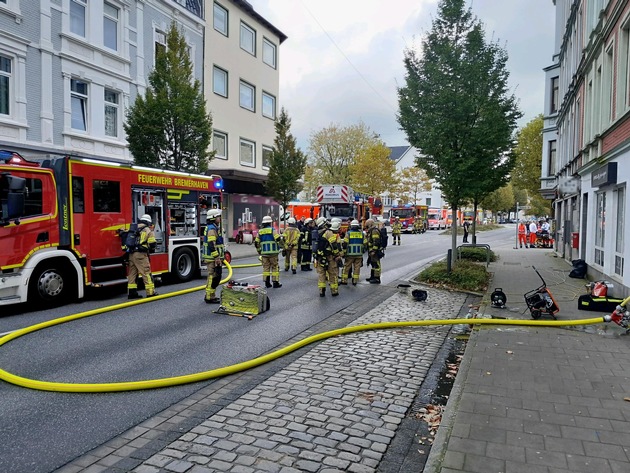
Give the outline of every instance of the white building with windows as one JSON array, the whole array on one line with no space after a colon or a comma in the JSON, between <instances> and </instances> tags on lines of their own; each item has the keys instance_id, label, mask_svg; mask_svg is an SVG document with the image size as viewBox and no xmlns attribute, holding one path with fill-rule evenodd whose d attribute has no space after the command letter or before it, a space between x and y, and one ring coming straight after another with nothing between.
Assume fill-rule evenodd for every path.
<instances>
[{"instance_id":1,"label":"white building with windows","mask_svg":"<svg viewBox=\"0 0 630 473\"><path fill-rule=\"evenodd\" d=\"M213 148L216 153L215 158L210 164L210 169L223 176L227 203L227 215L223 216L229 237L234 237L239 228L243 228L260 221L265 214L276 213L272 199L266 196L264 187L276 133L274 122L278 113L279 81L279 49L286 36L256 12L249 2L242 0L217 0L206 5L212 5L212 13L208 12L205 42L205 63L204 86L208 107L213 119Z\"/></svg>"},{"instance_id":2,"label":"white building with windows","mask_svg":"<svg viewBox=\"0 0 630 473\"><path fill-rule=\"evenodd\" d=\"M13 149L27 156L39 153L66 153L123 160L131 160L122 124L127 108L146 88L148 75L154 64L155 51L164 41L164 35L174 18L188 42L195 69L194 74L200 81L203 75L204 21L203 0L101 0L0 0L0 147Z\"/></svg>"},{"instance_id":3,"label":"white building with windows","mask_svg":"<svg viewBox=\"0 0 630 473\"><path fill-rule=\"evenodd\" d=\"M541 194L553 200L556 231L556 251L567 260L582 259L586 261L590 279L606 279L615 282L614 296L618 297L630 295L630 275L624 272L626 255L630 249L624 238L630 231L630 219L625 218L628 206L627 184L630 179L630 166L624 166L630 159L630 0L556 0L556 29L553 65L545 69L546 81L541 187Z\"/></svg>"},{"instance_id":4,"label":"white building with windows","mask_svg":"<svg viewBox=\"0 0 630 473\"><path fill-rule=\"evenodd\" d=\"M398 146L388 147L391 151L389 158L395 162L397 172L401 172L403 169L416 166L416 158L419 154L418 148L408 145L403 146ZM420 205L427 205L428 207L441 208L446 207L447 203L443 200L442 193L436 183L432 181L431 191L423 191L418 194L415 204ZM403 205L410 202L399 202L393 199L388 195L382 196L384 207L384 212L387 212L393 205Z\"/></svg>"}]
</instances>

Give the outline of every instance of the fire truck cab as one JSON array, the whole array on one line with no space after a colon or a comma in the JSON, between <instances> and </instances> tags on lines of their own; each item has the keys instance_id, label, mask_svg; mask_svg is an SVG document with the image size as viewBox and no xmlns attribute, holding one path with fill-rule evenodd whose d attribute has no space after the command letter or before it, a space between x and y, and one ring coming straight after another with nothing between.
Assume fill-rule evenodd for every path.
<instances>
[{"instance_id":1,"label":"fire truck cab","mask_svg":"<svg viewBox=\"0 0 630 473\"><path fill-rule=\"evenodd\" d=\"M151 214L157 245L155 252L150 255L153 275L169 273L177 280L187 281L200 274L201 262L200 244L206 220L207 208L221 208L222 182L220 176L197 175L140 167L122 163L64 156L51 156L31 161L9 151L0 152L0 306L28 301L52 303L83 297L87 288L126 284L125 255L121 248L119 233L144 214Z\"/></svg>"}]
</instances>

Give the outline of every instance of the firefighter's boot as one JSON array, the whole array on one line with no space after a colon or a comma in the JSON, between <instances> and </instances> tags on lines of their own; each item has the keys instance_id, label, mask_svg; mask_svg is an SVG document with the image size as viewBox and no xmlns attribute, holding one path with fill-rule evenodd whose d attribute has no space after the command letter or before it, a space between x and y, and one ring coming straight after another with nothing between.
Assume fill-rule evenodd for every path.
<instances>
[{"instance_id":1,"label":"firefighter's boot","mask_svg":"<svg viewBox=\"0 0 630 473\"><path fill-rule=\"evenodd\" d=\"M325 297L325 295L326 289L324 288L320 288L320 297Z\"/></svg>"},{"instance_id":2,"label":"firefighter's boot","mask_svg":"<svg viewBox=\"0 0 630 473\"><path fill-rule=\"evenodd\" d=\"M273 288L278 288L282 287L282 284L279 283L279 281L273 281Z\"/></svg>"},{"instance_id":3,"label":"firefighter's boot","mask_svg":"<svg viewBox=\"0 0 630 473\"><path fill-rule=\"evenodd\" d=\"M128 292L128 299L138 299L143 297L138 293L137 289L129 289Z\"/></svg>"},{"instance_id":4,"label":"firefighter's boot","mask_svg":"<svg viewBox=\"0 0 630 473\"><path fill-rule=\"evenodd\" d=\"M381 284L381 282L380 277L374 277L369 280L370 285L371 284Z\"/></svg>"},{"instance_id":5,"label":"firefighter's boot","mask_svg":"<svg viewBox=\"0 0 630 473\"><path fill-rule=\"evenodd\" d=\"M371 276L368 278L366 278L366 281L370 282L374 279L374 275L375 271L373 270L371 270Z\"/></svg>"},{"instance_id":6,"label":"firefighter's boot","mask_svg":"<svg viewBox=\"0 0 630 473\"><path fill-rule=\"evenodd\" d=\"M272 287L272 285L270 281L270 276L266 276L265 279L265 287L268 288Z\"/></svg>"}]
</instances>

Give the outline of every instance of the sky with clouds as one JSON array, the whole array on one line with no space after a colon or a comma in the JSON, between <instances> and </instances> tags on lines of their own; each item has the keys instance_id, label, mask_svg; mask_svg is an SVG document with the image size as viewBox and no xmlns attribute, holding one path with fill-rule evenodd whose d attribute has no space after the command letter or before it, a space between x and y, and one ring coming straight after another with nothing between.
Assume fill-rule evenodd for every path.
<instances>
[{"instance_id":1,"label":"sky with clouds","mask_svg":"<svg viewBox=\"0 0 630 473\"><path fill-rule=\"evenodd\" d=\"M422 38L430 29L437 12L438 0L249 0L255 10L289 37L279 48L280 86L279 106L286 108L292 121L292 132L301 148L307 152L310 135L332 124L346 126L362 122L379 135L388 146L406 145L407 141L396 120L397 106L397 87L404 85L405 72L403 62L405 48L418 49ZM543 111L544 91L544 68L552 64L555 8L552 0L468 0L474 15L484 23L487 39L495 39L507 50L511 90L518 98L524 115L518 125L522 126Z\"/></svg>"}]
</instances>

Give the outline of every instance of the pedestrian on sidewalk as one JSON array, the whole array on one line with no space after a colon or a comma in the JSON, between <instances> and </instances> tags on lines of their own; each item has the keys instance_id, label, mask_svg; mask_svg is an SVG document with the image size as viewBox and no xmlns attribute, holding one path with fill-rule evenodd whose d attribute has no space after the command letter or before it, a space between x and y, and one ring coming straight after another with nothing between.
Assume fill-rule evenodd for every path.
<instances>
[{"instance_id":1,"label":"pedestrian on sidewalk","mask_svg":"<svg viewBox=\"0 0 630 473\"><path fill-rule=\"evenodd\" d=\"M522 248L524 244L526 249L527 247L527 228L524 221L522 220L521 220L518 226L518 241L521 249Z\"/></svg>"},{"instance_id":2,"label":"pedestrian on sidewalk","mask_svg":"<svg viewBox=\"0 0 630 473\"><path fill-rule=\"evenodd\" d=\"M529 248L534 248L536 243L537 235L538 228L535 220L532 220L529 225L530 244Z\"/></svg>"},{"instance_id":3,"label":"pedestrian on sidewalk","mask_svg":"<svg viewBox=\"0 0 630 473\"><path fill-rule=\"evenodd\" d=\"M471 223L469 220L465 220L463 224L463 243L468 243L469 228L470 228Z\"/></svg>"}]
</instances>

